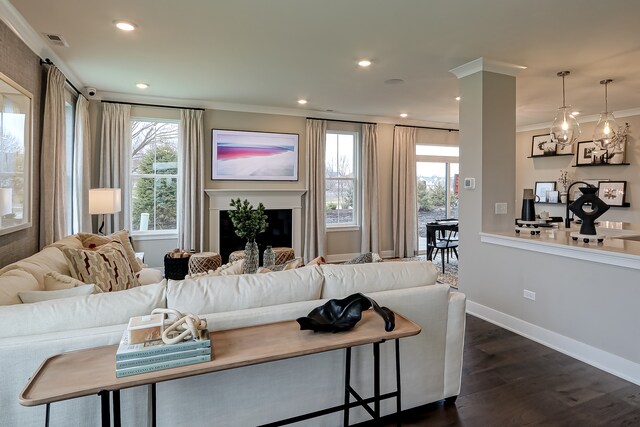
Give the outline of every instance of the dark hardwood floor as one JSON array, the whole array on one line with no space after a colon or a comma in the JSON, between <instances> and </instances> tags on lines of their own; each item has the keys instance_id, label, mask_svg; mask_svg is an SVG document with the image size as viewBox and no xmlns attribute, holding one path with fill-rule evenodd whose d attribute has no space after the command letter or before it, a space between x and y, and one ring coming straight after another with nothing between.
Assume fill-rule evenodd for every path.
<instances>
[{"instance_id":1,"label":"dark hardwood floor","mask_svg":"<svg viewBox=\"0 0 640 427\"><path fill-rule=\"evenodd\" d=\"M640 387L487 322L468 315L467 320L461 392L455 405L446 405L441 402L418 408L403 414L403 426L500 426L640 426ZM390 421L377 425L394 426L396 422Z\"/></svg>"}]
</instances>

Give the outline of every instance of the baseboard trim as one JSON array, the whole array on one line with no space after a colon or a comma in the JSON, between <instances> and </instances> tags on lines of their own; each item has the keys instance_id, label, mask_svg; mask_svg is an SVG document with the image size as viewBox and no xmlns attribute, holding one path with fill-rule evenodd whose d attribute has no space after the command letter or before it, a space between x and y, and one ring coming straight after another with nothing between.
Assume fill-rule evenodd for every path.
<instances>
[{"instance_id":1,"label":"baseboard trim","mask_svg":"<svg viewBox=\"0 0 640 427\"><path fill-rule=\"evenodd\" d=\"M640 364L621 357L533 324L472 301L468 300L466 308L467 313L525 337L562 353L638 385L640 385Z\"/></svg>"}]
</instances>

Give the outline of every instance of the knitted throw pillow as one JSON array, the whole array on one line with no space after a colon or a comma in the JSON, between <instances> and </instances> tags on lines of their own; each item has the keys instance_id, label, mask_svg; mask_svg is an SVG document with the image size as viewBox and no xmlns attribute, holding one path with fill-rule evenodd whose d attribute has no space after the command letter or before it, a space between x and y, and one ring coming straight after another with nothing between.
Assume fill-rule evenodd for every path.
<instances>
[{"instance_id":1,"label":"knitted throw pillow","mask_svg":"<svg viewBox=\"0 0 640 427\"><path fill-rule=\"evenodd\" d=\"M94 249L113 241L117 241L121 243L125 251L128 260L134 272L140 271L142 267L136 257L135 252L129 240L129 234L127 230L122 230L106 236L99 235L88 233L78 233L78 236L84 248Z\"/></svg>"},{"instance_id":2,"label":"knitted throw pillow","mask_svg":"<svg viewBox=\"0 0 640 427\"><path fill-rule=\"evenodd\" d=\"M127 258L126 251L119 242L115 241L100 246L94 250L88 249L83 249L63 248L62 251L67 261L72 277L86 283L92 283L106 292L125 290L135 287L139 285L132 267Z\"/></svg>"},{"instance_id":3,"label":"knitted throw pillow","mask_svg":"<svg viewBox=\"0 0 640 427\"><path fill-rule=\"evenodd\" d=\"M53 271L45 274L44 277L44 285L45 291L55 291L59 290L68 289L84 285L86 284L72 277L64 275L57 272Z\"/></svg>"},{"instance_id":4,"label":"knitted throw pillow","mask_svg":"<svg viewBox=\"0 0 640 427\"><path fill-rule=\"evenodd\" d=\"M370 263L381 262L382 260L380 256L377 253L369 252L360 255L348 261L344 262L344 264L359 264Z\"/></svg>"}]
</instances>

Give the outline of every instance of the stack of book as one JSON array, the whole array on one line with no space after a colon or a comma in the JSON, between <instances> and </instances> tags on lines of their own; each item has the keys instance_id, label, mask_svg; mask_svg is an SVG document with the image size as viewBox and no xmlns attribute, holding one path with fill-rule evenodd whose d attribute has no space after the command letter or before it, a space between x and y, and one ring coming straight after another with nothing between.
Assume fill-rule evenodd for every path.
<instances>
[{"instance_id":1,"label":"stack of book","mask_svg":"<svg viewBox=\"0 0 640 427\"><path fill-rule=\"evenodd\" d=\"M210 361L211 357L211 348L208 331L205 332L206 339L185 341L175 344L165 344L161 339L137 344L129 344L128 330L125 330L116 354L116 378L156 371Z\"/></svg>"}]
</instances>

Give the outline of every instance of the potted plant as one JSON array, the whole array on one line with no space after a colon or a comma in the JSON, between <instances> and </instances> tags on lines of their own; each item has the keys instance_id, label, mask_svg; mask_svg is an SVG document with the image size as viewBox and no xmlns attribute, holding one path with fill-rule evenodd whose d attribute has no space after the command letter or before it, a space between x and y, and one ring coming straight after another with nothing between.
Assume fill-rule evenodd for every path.
<instances>
[{"instance_id":1,"label":"potted plant","mask_svg":"<svg viewBox=\"0 0 640 427\"><path fill-rule=\"evenodd\" d=\"M257 271L259 262L259 253L257 244L255 241L256 236L265 231L268 225L264 206L261 202L256 209L246 199L242 201L239 199L232 199L230 205L236 210L229 210L229 215L235 230L236 235L247 240L245 248L245 256L243 264L243 273L248 274L252 274Z\"/></svg>"},{"instance_id":2,"label":"potted plant","mask_svg":"<svg viewBox=\"0 0 640 427\"><path fill-rule=\"evenodd\" d=\"M558 184L562 187L562 191L560 193L560 200L563 204L567 202L567 191L573 180L574 179L570 178L567 171L561 170L561 174L558 180Z\"/></svg>"}]
</instances>

